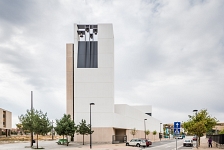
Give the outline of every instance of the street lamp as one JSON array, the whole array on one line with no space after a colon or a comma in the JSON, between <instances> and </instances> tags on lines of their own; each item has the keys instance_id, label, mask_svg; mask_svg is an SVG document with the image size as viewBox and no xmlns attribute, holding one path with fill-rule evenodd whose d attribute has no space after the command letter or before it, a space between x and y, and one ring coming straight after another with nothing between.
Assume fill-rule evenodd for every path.
<instances>
[{"instance_id":1,"label":"street lamp","mask_svg":"<svg viewBox=\"0 0 224 150\"><path fill-rule=\"evenodd\" d=\"M148 119L144 119L144 123L145 133L145 140L146 138L146 127L145 120L146 120Z\"/></svg>"},{"instance_id":2,"label":"street lamp","mask_svg":"<svg viewBox=\"0 0 224 150\"><path fill-rule=\"evenodd\" d=\"M162 123L160 123L160 132L159 137L161 142L161 127Z\"/></svg>"},{"instance_id":3,"label":"street lamp","mask_svg":"<svg viewBox=\"0 0 224 150\"><path fill-rule=\"evenodd\" d=\"M92 136L91 123L91 105L95 105L95 103L90 103L90 149L92 149Z\"/></svg>"},{"instance_id":4,"label":"street lamp","mask_svg":"<svg viewBox=\"0 0 224 150\"><path fill-rule=\"evenodd\" d=\"M193 112L196 112L196 116L197 118L197 114L198 110L193 110Z\"/></svg>"},{"instance_id":5,"label":"street lamp","mask_svg":"<svg viewBox=\"0 0 224 150\"><path fill-rule=\"evenodd\" d=\"M197 114L198 110L194 110L192 111L196 113L196 122L197 120ZM196 140L197 138L196 144L196 148L198 148L198 135L197 137Z\"/></svg>"}]
</instances>

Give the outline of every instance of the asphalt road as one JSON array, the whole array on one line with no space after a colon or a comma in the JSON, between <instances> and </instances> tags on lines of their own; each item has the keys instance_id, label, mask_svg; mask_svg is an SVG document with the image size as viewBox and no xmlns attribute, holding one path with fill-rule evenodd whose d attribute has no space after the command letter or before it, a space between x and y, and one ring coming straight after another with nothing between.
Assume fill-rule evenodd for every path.
<instances>
[{"instance_id":1,"label":"asphalt road","mask_svg":"<svg viewBox=\"0 0 224 150\"><path fill-rule=\"evenodd\" d=\"M178 139L176 143L176 139L172 139L170 140L164 140L156 142L152 142L154 143L149 147L148 147L144 149L153 150L176 150L176 145L177 147L177 149L180 150L188 149L192 149L192 147L183 147L183 143L184 139ZM194 146L196 145L196 142L193 142ZM185 137L188 138L193 138L191 137Z\"/></svg>"}]
</instances>

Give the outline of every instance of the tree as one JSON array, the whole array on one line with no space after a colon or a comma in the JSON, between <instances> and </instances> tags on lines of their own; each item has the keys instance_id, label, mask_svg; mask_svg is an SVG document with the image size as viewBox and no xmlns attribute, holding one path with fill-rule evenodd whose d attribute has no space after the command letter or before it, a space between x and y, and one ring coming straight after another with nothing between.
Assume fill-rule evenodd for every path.
<instances>
[{"instance_id":1,"label":"tree","mask_svg":"<svg viewBox=\"0 0 224 150\"><path fill-rule=\"evenodd\" d=\"M224 129L220 131L219 134L224 134Z\"/></svg>"},{"instance_id":2,"label":"tree","mask_svg":"<svg viewBox=\"0 0 224 150\"><path fill-rule=\"evenodd\" d=\"M145 133L147 136L151 133L150 132L149 130L146 130Z\"/></svg>"},{"instance_id":3,"label":"tree","mask_svg":"<svg viewBox=\"0 0 224 150\"><path fill-rule=\"evenodd\" d=\"M21 123L17 123L19 124L16 124L17 129L19 129L19 132L22 136L23 132L22 134L23 130L23 127Z\"/></svg>"},{"instance_id":4,"label":"tree","mask_svg":"<svg viewBox=\"0 0 224 150\"><path fill-rule=\"evenodd\" d=\"M192 116L189 116L189 120L188 121L183 123L183 127L186 133L187 132L189 134L196 135L198 137L197 142L198 142L197 146L199 145L200 147L200 137L202 137L205 133L209 131L215 126L218 121L215 117L211 117L208 113L206 109L202 109L196 114Z\"/></svg>"},{"instance_id":5,"label":"tree","mask_svg":"<svg viewBox=\"0 0 224 150\"><path fill-rule=\"evenodd\" d=\"M134 139L134 135L136 135L137 133L137 132L136 128L133 128L130 133L131 133L131 136L132 134Z\"/></svg>"},{"instance_id":6,"label":"tree","mask_svg":"<svg viewBox=\"0 0 224 150\"><path fill-rule=\"evenodd\" d=\"M32 110L27 110L27 113L24 115L22 115L18 117L21 123L21 125L23 128L23 130L29 130L32 134L33 132L33 118L34 120L33 115L35 111L34 109ZM31 148L33 146L33 142L31 139Z\"/></svg>"},{"instance_id":7,"label":"tree","mask_svg":"<svg viewBox=\"0 0 224 150\"><path fill-rule=\"evenodd\" d=\"M66 135L67 139L67 147L68 145L68 135L72 136L76 131L76 127L74 122L75 121L71 120L71 115L67 114L69 115L64 114L64 115L60 120L56 120L56 127L54 128L58 135L59 134L60 136L63 135L63 139L64 139L64 135ZM64 143L64 140L63 141Z\"/></svg>"},{"instance_id":8,"label":"tree","mask_svg":"<svg viewBox=\"0 0 224 150\"><path fill-rule=\"evenodd\" d=\"M155 136L157 133L157 131L155 129L153 132L154 138L154 142L155 140Z\"/></svg>"},{"instance_id":9,"label":"tree","mask_svg":"<svg viewBox=\"0 0 224 150\"><path fill-rule=\"evenodd\" d=\"M48 118L47 117L47 113L44 114L40 109L40 111L33 109L31 110L27 110L27 113L24 115L19 116L19 119L22 125L24 131L25 130L29 130L31 132L35 132L37 136L37 150L38 148L38 135L43 134L41 135L48 133L50 130L50 122ZM32 147L32 144L31 145Z\"/></svg>"},{"instance_id":10,"label":"tree","mask_svg":"<svg viewBox=\"0 0 224 150\"><path fill-rule=\"evenodd\" d=\"M51 125L50 121L47 117L47 113L44 114L41 110L39 111L36 110L35 114L34 115L33 130L34 134L35 133L37 137L37 150L38 148L38 135L44 135L48 133L51 129Z\"/></svg>"},{"instance_id":11,"label":"tree","mask_svg":"<svg viewBox=\"0 0 224 150\"><path fill-rule=\"evenodd\" d=\"M86 122L87 121L82 119L80 123L79 124L78 126L77 124L77 134L79 134L83 135L83 146L84 144L84 135L92 134L94 131L91 131L90 128L90 124L87 125Z\"/></svg>"}]
</instances>

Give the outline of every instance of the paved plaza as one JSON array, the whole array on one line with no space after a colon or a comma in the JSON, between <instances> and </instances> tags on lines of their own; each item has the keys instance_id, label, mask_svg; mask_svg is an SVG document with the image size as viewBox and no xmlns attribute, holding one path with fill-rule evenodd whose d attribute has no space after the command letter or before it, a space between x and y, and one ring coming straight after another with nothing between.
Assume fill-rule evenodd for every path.
<instances>
[{"instance_id":1,"label":"paved plaza","mask_svg":"<svg viewBox=\"0 0 224 150\"><path fill-rule=\"evenodd\" d=\"M42 147L47 150L89 150L90 148L89 143L86 142L85 145L82 145L82 143L71 142L69 145L70 146L63 145L59 145L55 142L57 142L57 140L52 140L54 141L40 141L38 142L39 148ZM115 144L111 144L107 143L101 144L97 143L93 143L92 148L92 149L97 150L134 150L149 149L158 150L163 147L159 146L158 147L157 149L156 143L152 144L154 145L147 148L140 147L125 146L125 143ZM17 142L13 143L1 143L0 145L0 149L3 150L29 150L33 149L29 147L30 143L28 142ZM201 146L198 148L199 150L206 149L210 149L217 150L220 148L216 148L216 146L214 142L212 148L208 148L208 145L207 140L205 137L201 137ZM184 148L180 145L182 145L182 140L179 140L180 144L178 145L178 149L187 149L198 150L194 147L195 148L188 147ZM169 139L162 139L165 140L164 142ZM36 146L36 143L33 145ZM172 150L174 150L173 147Z\"/></svg>"},{"instance_id":2,"label":"paved plaza","mask_svg":"<svg viewBox=\"0 0 224 150\"><path fill-rule=\"evenodd\" d=\"M56 140L52 141L40 141L38 142L39 148L42 147L45 149L63 150L70 150L68 149L77 150L81 150L79 149L85 150L90 149L89 144L90 143L85 143L87 144L83 145L80 143L75 143L71 142L68 146L64 145L58 145L56 142ZM99 150L138 150L142 148L127 146L129 147L125 146L125 143L120 143L122 144L94 144L92 145L92 149ZM28 142L18 142L16 143L12 143L0 144L0 149L5 150L21 150L24 149L29 150L33 149L29 147L30 143ZM36 143L33 145L36 146Z\"/></svg>"}]
</instances>

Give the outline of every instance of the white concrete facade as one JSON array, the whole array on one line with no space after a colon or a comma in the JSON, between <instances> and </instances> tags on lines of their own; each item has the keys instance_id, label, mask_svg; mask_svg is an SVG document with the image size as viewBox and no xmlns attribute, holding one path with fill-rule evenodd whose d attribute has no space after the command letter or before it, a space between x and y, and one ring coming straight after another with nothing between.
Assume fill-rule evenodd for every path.
<instances>
[{"instance_id":1,"label":"white concrete facade","mask_svg":"<svg viewBox=\"0 0 224 150\"><path fill-rule=\"evenodd\" d=\"M90 103L94 103L96 104L91 106L92 118L92 126L96 131L93 135L93 141L100 142L111 142L111 136L115 133L114 129L124 129L128 131L121 134L128 134L129 130L136 128L137 130L144 131L144 122L146 125L146 130L150 130L151 132L155 130L159 132L160 128L160 121L144 113L152 113L152 108L150 105L144 106L131 106L124 104L114 104L114 41L113 28L112 24L97 24L98 32L96 38L98 42L98 68L77 68L78 47L79 49L78 43L86 37L81 38L77 32L79 30L77 24L74 25L75 32L74 33L74 44L66 44L66 76L67 108L67 114L71 115L77 125L84 118L89 124L90 116ZM104 130L111 134L106 137L103 135L96 135L99 134L103 134L102 130ZM76 141L80 139L79 137L76 137ZM96 137L100 137L98 141ZM102 139L100 138L105 137Z\"/></svg>"},{"instance_id":2,"label":"white concrete facade","mask_svg":"<svg viewBox=\"0 0 224 150\"><path fill-rule=\"evenodd\" d=\"M146 119L148 120L145 120L146 128L146 130L154 131L155 129L158 133L160 130L160 121L150 116L145 114L146 113L144 109L140 110L141 109L136 109L136 107L139 108L141 107L146 108L148 107L149 111L151 107L150 105L140 106L131 106L124 104L115 104L115 108L116 120L113 122L118 124L114 124L115 127L120 128L131 129L135 128L138 130L144 130L144 119ZM148 111L147 112L148 114Z\"/></svg>"},{"instance_id":3,"label":"white concrete facade","mask_svg":"<svg viewBox=\"0 0 224 150\"><path fill-rule=\"evenodd\" d=\"M75 97L74 106L74 115L75 113L74 119L77 123L84 119L89 122L90 106L91 101L96 104L92 108L92 117L95 118L92 122L92 127L111 127L111 123L109 122L102 123L100 120L102 119L105 120L109 117L110 119L113 115L114 109L114 51L113 49L114 41L112 24L98 24L98 68L80 68L74 67L74 99ZM74 45L74 56L78 56L78 45ZM78 41L80 39L76 31L75 34L75 41ZM77 66L77 61L74 61L74 66ZM77 26L75 23L75 29ZM78 58L73 57L76 59Z\"/></svg>"}]
</instances>

